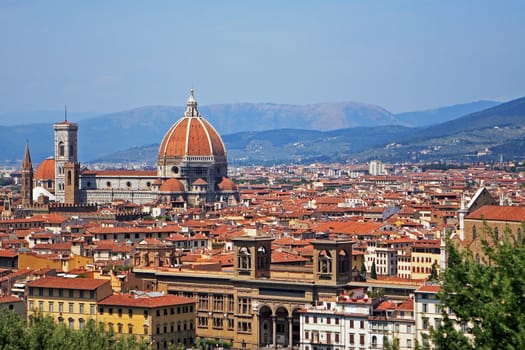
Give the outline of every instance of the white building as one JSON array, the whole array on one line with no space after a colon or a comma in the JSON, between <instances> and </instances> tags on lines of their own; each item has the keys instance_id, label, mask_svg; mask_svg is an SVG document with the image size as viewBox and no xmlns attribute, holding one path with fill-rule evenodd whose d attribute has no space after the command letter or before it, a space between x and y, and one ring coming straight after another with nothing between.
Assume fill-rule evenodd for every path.
<instances>
[{"instance_id":1,"label":"white building","mask_svg":"<svg viewBox=\"0 0 525 350\"><path fill-rule=\"evenodd\" d=\"M373 313L373 305L378 301L370 299L362 290L355 290L353 294L340 296L337 303L324 302L316 306L311 306L304 310L300 316L300 350L329 350L370 349L372 338L369 325L369 318Z\"/></svg>"},{"instance_id":2,"label":"white building","mask_svg":"<svg viewBox=\"0 0 525 350\"><path fill-rule=\"evenodd\" d=\"M415 291L415 296L414 309L416 318L415 321L417 339L418 343L424 347L429 347L433 349L431 342L431 328L437 328L441 321L441 303L437 297L440 287L438 284L424 284Z\"/></svg>"},{"instance_id":3,"label":"white building","mask_svg":"<svg viewBox=\"0 0 525 350\"><path fill-rule=\"evenodd\" d=\"M369 164L369 174L375 176L383 175L387 175L387 172L385 168L383 163L377 160L371 160Z\"/></svg>"}]
</instances>

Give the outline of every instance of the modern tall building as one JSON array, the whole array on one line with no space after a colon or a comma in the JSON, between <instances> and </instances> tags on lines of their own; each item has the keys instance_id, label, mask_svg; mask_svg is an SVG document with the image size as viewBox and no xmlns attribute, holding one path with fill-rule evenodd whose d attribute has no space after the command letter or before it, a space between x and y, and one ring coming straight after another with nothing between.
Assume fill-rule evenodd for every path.
<instances>
[{"instance_id":1,"label":"modern tall building","mask_svg":"<svg viewBox=\"0 0 525 350\"><path fill-rule=\"evenodd\" d=\"M371 160L369 164L369 174L375 176L383 175L387 175L387 172L385 168L383 163L378 160Z\"/></svg>"},{"instance_id":2,"label":"modern tall building","mask_svg":"<svg viewBox=\"0 0 525 350\"><path fill-rule=\"evenodd\" d=\"M219 134L209 122L200 114L193 90L191 91L186 110L182 118L175 122L167 132L160 144L156 171L114 170L90 170L79 165L78 158L78 125L67 120L54 124L54 157L44 160L37 169L33 185L35 196L47 196L49 200L71 205L78 204L93 204L107 203L118 199L139 204L162 204L176 208L197 207L216 205L223 206L236 205L240 199L236 185L227 176L228 168L225 146Z\"/></svg>"}]
</instances>

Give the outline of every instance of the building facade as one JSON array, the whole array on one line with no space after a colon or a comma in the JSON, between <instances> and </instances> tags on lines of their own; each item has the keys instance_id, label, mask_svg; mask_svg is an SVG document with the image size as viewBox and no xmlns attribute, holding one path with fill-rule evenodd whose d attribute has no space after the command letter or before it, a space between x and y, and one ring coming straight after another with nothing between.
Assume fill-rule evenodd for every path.
<instances>
[{"instance_id":1,"label":"building facade","mask_svg":"<svg viewBox=\"0 0 525 350\"><path fill-rule=\"evenodd\" d=\"M26 192L44 196L51 200L69 205L108 203L118 199L138 204L164 204L173 208L202 207L211 206L215 203L222 203L221 207L235 205L240 201L236 185L227 177L228 171L226 149L220 136L210 123L199 113L193 89L191 91L184 116L169 129L161 142L158 155L156 171L114 170L95 171L80 167L78 160L78 125L67 120L54 124L54 158L45 160L38 168L35 180L31 177L32 191ZM30 206L28 197L26 207Z\"/></svg>"},{"instance_id":2,"label":"building facade","mask_svg":"<svg viewBox=\"0 0 525 350\"><path fill-rule=\"evenodd\" d=\"M171 295L165 295L161 293L136 292L129 294L115 294L99 302L98 309L97 321L104 323L106 329L116 334L133 335L145 340L155 349L166 349L170 346L177 345L192 346L195 341L195 303L193 299Z\"/></svg>"},{"instance_id":3,"label":"building facade","mask_svg":"<svg viewBox=\"0 0 525 350\"><path fill-rule=\"evenodd\" d=\"M90 319L96 320L97 314L97 302L98 302L112 295L111 281L107 280L84 278L44 277L27 283L26 287L27 293L27 313L28 317L33 317L37 312L49 316L57 323L65 323L70 329L82 329Z\"/></svg>"}]
</instances>

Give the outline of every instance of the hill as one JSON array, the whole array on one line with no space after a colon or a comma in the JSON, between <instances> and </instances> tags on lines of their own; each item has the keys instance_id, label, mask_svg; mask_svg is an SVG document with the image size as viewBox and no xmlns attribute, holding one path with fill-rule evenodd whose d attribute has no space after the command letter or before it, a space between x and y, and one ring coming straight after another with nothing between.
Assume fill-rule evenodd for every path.
<instances>
[{"instance_id":1,"label":"hill","mask_svg":"<svg viewBox=\"0 0 525 350\"><path fill-rule=\"evenodd\" d=\"M257 164L366 161L372 159L378 159L389 162L453 160L458 161L485 161L498 160L501 154L506 159L514 159L521 160L525 158L525 143L522 138L525 133L525 98L521 98L478 112L474 113L443 123L425 128L411 128L399 126L385 126L349 128L327 131L320 131L289 129L245 132L222 135L227 148L229 161L233 164ZM158 149L158 143L144 148L139 148L98 159L101 163L114 161L125 162L142 155L141 161L154 163Z\"/></svg>"},{"instance_id":2,"label":"hill","mask_svg":"<svg viewBox=\"0 0 525 350\"><path fill-rule=\"evenodd\" d=\"M460 104L433 109L400 113L395 115L400 121L402 125L416 127L423 127L443 123L469 114L487 109L498 105L501 102L491 101L485 101L478 101Z\"/></svg>"},{"instance_id":3,"label":"hill","mask_svg":"<svg viewBox=\"0 0 525 350\"><path fill-rule=\"evenodd\" d=\"M381 107L353 102L344 102L340 103L326 103L306 105L251 104L247 103L200 106L199 111L222 135L244 131L257 131L275 129L294 128L300 125L302 129L321 130L330 130L350 127L398 124L398 120L392 114ZM79 120L70 114L69 119L79 124L79 159L85 161L98 158L116 151L160 142L168 128L183 115L185 107L161 106L147 106L125 111ZM22 159L26 138L29 142L31 151L35 150L34 161L39 162L53 153L52 123L33 125L0 127L0 138L6 138L0 160L16 162Z\"/></svg>"},{"instance_id":4,"label":"hill","mask_svg":"<svg viewBox=\"0 0 525 350\"><path fill-rule=\"evenodd\" d=\"M500 153L506 159L523 159L525 154L523 138L525 134L525 97L432 126L415 128L392 125L401 123L397 118L379 107L352 103L322 104L303 106L260 104L243 104L202 106L199 111L220 131L227 148L229 160L232 164L256 164L289 163L366 161L375 158L388 162L447 160L480 161L499 159ZM144 107L80 121L79 136L79 157L82 162L129 163L155 165L158 145L167 130L183 113L183 107L156 106ZM35 165L53 153L53 130L52 123L11 127L0 127L0 143L3 162L21 162L25 141L28 140ZM266 130L268 126L276 126L275 130ZM339 125L350 125L350 127L335 128ZM254 130L242 131L249 128Z\"/></svg>"},{"instance_id":5,"label":"hill","mask_svg":"<svg viewBox=\"0 0 525 350\"><path fill-rule=\"evenodd\" d=\"M376 150L375 154L386 159L399 161L403 159L430 161L434 160L449 159L460 161L490 161L499 160L501 155L504 159L521 160L525 159L525 149L523 139L525 132L525 96L479 112L474 113L443 123L418 130L416 134L398 140L397 146L387 152ZM370 156L363 152L357 156L366 158Z\"/></svg>"}]
</instances>

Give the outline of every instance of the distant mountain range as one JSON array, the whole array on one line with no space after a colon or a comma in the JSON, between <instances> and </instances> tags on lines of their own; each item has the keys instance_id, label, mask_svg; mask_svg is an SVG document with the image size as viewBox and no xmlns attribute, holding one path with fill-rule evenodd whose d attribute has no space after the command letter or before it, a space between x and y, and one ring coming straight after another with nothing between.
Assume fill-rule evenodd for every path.
<instances>
[{"instance_id":1,"label":"distant mountain range","mask_svg":"<svg viewBox=\"0 0 525 350\"><path fill-rule=\"evenodd\" d=\"M0 113L0 125L5 126L15 126L33 124L39 124L52 123L63 118L65 114L65 110L45 110L43 111L25 111L5 113ZM78 121L98 116L104 113L92 112L74 112L74 119Z\"/></svg>"},{"instance_id":2,"label":"distant mountain range","mask_svg":"<svg viewBox=\"0 0 525 350\"><path fill-rule=\"evenodd\" d=\"M465 115L490 108L500 104L500 102L482 100L463 104L458 104L440 108L396 114L396 117L401 121L400 125L417 127L421 127L433 125L441 123L458 118Z\"/></svg>"},{"instance_id":3,"label":"distant mountain range","mask_svg":"<svg viewBox=\"0 0 525 350\"><path fill-rule=\"evenodd\" d=\"M314 104L301 106L269 104L232 104L200 106L199 110L223 136L231 163L253 163L366 160L371 158L408 160L418 157L418 148L410 148L413 143L430 141L430 130L445 130L448 136L458 124L441 124L466 114L481 111L492 111L493 121L500 108L516 110L515 115L524 119L525 114L519 106L505 107L508 103L493 108L498 103L491 101L479 101L470 103L429 110L395 115L378 106L351 102ZM182 116L185 107L149 106L122 112L79 120L79 157L82 162L142 162L152 164L156 162L158 144L169 127ZM17 164L21 160L26 139L29 143L34 164L53 154L53 124L30 124L32 125L0 127L0 162ZM411 139L418 135L427 135L423 140ZM432 153L423 149L423 155ZM75 121L74 115L70 115L69 119ZM502 145L491 144L491 148ZM435 126L421 128L430 124ZM470 122L470 126L478 124Z\"/></svg>"},{"instance_id":4,"label":"distant mountain range","mask_svg":"<svg viewBox=\"0 0 525 350\"><path fill-rule=\"evenodd\" d=\"M366 127L347 128L328 131L321 131L298 129L282 129L244 132L222 135L227 148L229 161L233 164L259 164L333 162L359 162L377 159L389 162L451 160L460 161L490 161L503 159L525 160L525 97L432 126L415 128L389 125ZM107 157L98 159L98 162L118 162L125 163L132 159L144 162L155 161L158 150L158 143L143 147L139 147L115 153Z\"/></svg>"}]
</instances>

